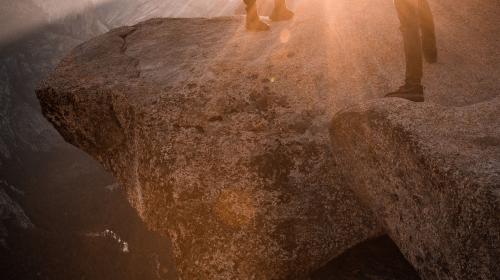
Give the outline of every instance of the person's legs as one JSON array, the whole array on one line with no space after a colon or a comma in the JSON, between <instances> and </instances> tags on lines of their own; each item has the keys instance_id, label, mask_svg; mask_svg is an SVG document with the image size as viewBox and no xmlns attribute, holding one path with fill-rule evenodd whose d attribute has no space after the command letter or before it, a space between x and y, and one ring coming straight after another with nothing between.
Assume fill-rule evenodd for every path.
<instances>
[{"instance_id":1,"label":"person's legs","mask_svg":"<svg viewBox=\"0 0 500 280\"><path fill-rule=\"evenodd\" d=\"M401 32L403 37L405 58L406 62L406 74L405 85L401 87L398 91L386 95L386 97L400 97L415 101L423 101L423 88L421 84L421 81L423 73L422 48L420 33L419 14L418 0L394 0L395 5L401 25Z\"/></svg>"},{"instance_id":2,"label":"person's legs","mask_svg":"<svg viewBox=\"0 0 500 280\"><path fill-rule=\"evenodd\" d=\"M436 41L435 28L434 21L431 9L427 0L419 0L419 16L421 32L422 40L422 48L424 56L427 62L432 63L437 62L437 50Z\"/></svg>"},{"instance_id":3,"label":"person's legs","mask_svg":"<svg viewBox=\"0 0 500 280\"><path fill-rule=\"evenodd\" d=\"M275 0L275 6L273 11L270 17L272 21L280 21L289 20L293 18L294 14L293 12L289 10L286 6L286 0Z\"/></svg>"},{"instance_id":4,"label":"person's legs","mask_svg":"<svg viewBox=\"0 0 500 280\"><path fill-rule=\"evenodd\" d=\"M269 30L269 26L260 20L257 10L256 0L243 0L246 6L247 17L246 18L246 26L247 30L252 31L265 31ZM286 0L275 0L275 6L272 13L270 17L272 21L279 21L290 20L295 14L286 7Z\"/></svg>"},{"instance_id":5,"label":"person's legs","mask_svg":"<svg viewBox=\"0 0 500 280\"><path fill-rule=\"evenodd\" d=\"M418 0L395 0L394 2L397 10L401 25L401 31L403 38L406 63L406 84L411 85L420 85L423 73L423 64L422 57L419 18Z\"/></svg>"},{"instance_id":6,"label":"person's legs","mask_svg":"<svg viewBox=\"0 0 500 280\"><path fill-rule=\"evenodd\" d=\"M252 31L265 31L269 30L269 26L260 20L257 10L256 0L243 0L246 5L246 26L247 30Z\"/></svg>"}]
</instances>

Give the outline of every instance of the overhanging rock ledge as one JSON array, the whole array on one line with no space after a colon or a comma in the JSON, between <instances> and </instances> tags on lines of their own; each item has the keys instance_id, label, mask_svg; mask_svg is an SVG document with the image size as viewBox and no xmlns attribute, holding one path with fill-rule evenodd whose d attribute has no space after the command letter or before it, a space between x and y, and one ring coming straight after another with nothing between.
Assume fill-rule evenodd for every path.
<instances>
[{"instance_id":1,"label":"overhanging rock ledge","mask_svg":"<svg viewBox=\"0 0 500 280\"><path fill-rule=\"evenodd\" d=\"M380 234L381 230L368 209L361 207L350 188L335 184L328 138L328 113L318 95L324 84L303 65L309 63L317 72L324 58L304 52L315 52L300 45L311 40L300 36L318 35L315 26L305 26L284 46L276 35L258 35L244 32L242 19L223 18L219 19L154 19L132 27L124 27L94 39L76 48L41 86L37 92L44 113L66 140L86 151L103 164L127 190L129 199L150 228L169 236L172 240L178 273L182 279L280 279L301 278L353 245Z\"/></svg>"},{"instance_id":2,"label":"overhanging rock ledge","mask_svg":"<svg viewBox=\"0 0 500 280\"><path fill-rule=\"evenodd\" d=\"M404 254L417 269L424 279L499 279L500 271L500 173L500 97L492 100L465 107L445 107L430 103L420 104L394 99L373 101L339 112L334 118L331 125L331 146L338 166L344 167L336 169L337 176L344 178L344 185L352 186L358 197L371 209Z\"/></svg>"}]
</instances>

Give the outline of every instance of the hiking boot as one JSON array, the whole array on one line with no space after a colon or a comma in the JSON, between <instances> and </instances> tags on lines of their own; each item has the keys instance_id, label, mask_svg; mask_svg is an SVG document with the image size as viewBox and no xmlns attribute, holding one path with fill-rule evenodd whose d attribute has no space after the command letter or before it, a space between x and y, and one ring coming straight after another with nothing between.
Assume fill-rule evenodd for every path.
<instances>
[{"instance_id":1,"label":"hiking boot","mask_svg":"<svg viewBox=\"0 0 500 280\"><path fill-rule=\"evenodd\" d=\"M407 99L407 100L415 102L424 102L423 86L419 85L408 85L406 84L398 89L397 91L389 93L390 94L385 95L386 98L391 98L391 97Z\"/></svg>"},{"instance_id":2,"label":"hiking boot","mask_svg":"<svg viewBox=\"0 0 500 280\"><path fill-rule=\"evenodd\" d=\"M422 49L424 57L427 62L431 64L436 63L438 60L438 53L436 44L436 40L434 35L429 35L425 36L422 36Z\"/></svg>"},{"instance_id":3,"label":"hiking boot","mask_svg":"<svg viewBox=\"0 0 500 280\"><path fill-rule=\"evenodd\" d=\"M285 0L276 0L274 9L270 17L271 21L284 21L292 19L294 17L294 13L287 8Z\"/></svg>"},{"instance_id":4,"label":"hiking boot","mask_svg":"<svg viewBox=\"0 0 500 280\"><path fill-rule=\"evenodd\" d=\"M252 6L247 8L246 23L246 29L249 31L253 31L257 32L262 31L267 31L271 28L267 24L261 21L259 16L258 15L255 4Z\"/></svg>"}]
</instances>

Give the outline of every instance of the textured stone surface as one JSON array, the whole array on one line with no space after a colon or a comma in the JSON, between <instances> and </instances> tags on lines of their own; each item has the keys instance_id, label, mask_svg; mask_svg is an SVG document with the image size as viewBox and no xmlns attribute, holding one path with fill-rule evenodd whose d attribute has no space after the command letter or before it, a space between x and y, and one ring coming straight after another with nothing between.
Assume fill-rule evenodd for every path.
<instances>
[{"instance_id":1,"label":"textured stone surface","mask_svg":"<svg viewBox=\"0 0 500 280\"><path fill-rule=\"evenodd\" d=\"M499 279L500 237L500 97L494 100L458 108L447 108L433 104L417 104L399 100L379 100L342 111L335 116L331 128L331 136L333 151L338 168L338 177L342 176L345 185L352 186L359 198L374 211L376 216L405 255L425 279Z\"/></svg>"},{"instance_id":2,"label":"textured stone surface","mask_svg":"<svg viewBox=\"0 0 500 280\"><path fill-rule=\"evenodd\" d=\"M296 18L291 22L273 23L271 32L255 34L244 32L243 18L155 20L115 30L76 48L41 87L38 93L44 112L66 140L89 152L109 169L127 189L131 201L150 227L170 236L174 242L180 275L189 278L204 276L214 278L249 277L264 278L297 277L322 264L356 242L379 233L370 214L360 207L346 185L337 180L335 170L342 167L330 165L327 125L333 113L347 105L381 96L399 85L403 79L403 66L401 38L392 1L378 0L296 1ZM498 95L498 38L493 38L499 29L499 1L464 1L430 1L435 11L441 63L426 67L426 99L447 106L474 104L491 99Z\"/></svg>"},{"instance_id":3,"label":"textured stone surface","mask_svg":"<svg viewBox=\"0 0 500 280\"><path fill-rule=\"evenodd\" d=\"M300 278L355 244L379 234L380 230L370 213L359 205L349 188L334 184L327 130L328 116L316 94L321 83L304 68L298 67L312 56L304 51L294 53L294 45L262 55L265 49L249 47L257 37L263 40L257 46L265 46L266 41L281 44L279 38L245 33L240 19L163 19L151 20L133 27L120 28L76 48L41 87L38 93L44 113L66 140L82 148L103 163L127 189L130 201L150 227L167 235L172 239L179 277L186 279L259 279Z\"/></svg>"}]
</instances>

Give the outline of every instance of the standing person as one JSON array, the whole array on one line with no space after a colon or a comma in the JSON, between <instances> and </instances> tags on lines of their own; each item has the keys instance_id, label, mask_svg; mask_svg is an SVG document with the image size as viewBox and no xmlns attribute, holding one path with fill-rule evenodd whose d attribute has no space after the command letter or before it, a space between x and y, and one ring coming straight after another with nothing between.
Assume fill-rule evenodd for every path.
<instances>
[{"instance_id":1,"label":"standing person","mask_svg":"<svg viewBox=\"0 0 500 280\"><path fill-rule=\"evenodd\" d=\"M424 89L421 83L423 72L423 65L422 52L425 59L428 63L433 63L437 62L437 55L436 40L434 22L431 10L427 0L394 0L395 5L401 25L401 29L404 45L404 50L406 61L406 77L405 84L396 91L388 94L384 97L397 97L406 99L417 102L424 102Z\"/></svg>"},{"instance_id":2,"label":"standing person","mask_svg":"<svg viewBox=\"0 0 500 280\"><path fill-rule=\"evenodd\" d=\"M257 10L256 0L243 0L246 5L246 26L247 30L252 31L267 31L270 27L265 23L260 20ZM289 10L286 6L286 0L275 0L275 4L274 9L270 17L274 21L279 21L290 20L295 14Z\"/></svg>"}]
</instances>

